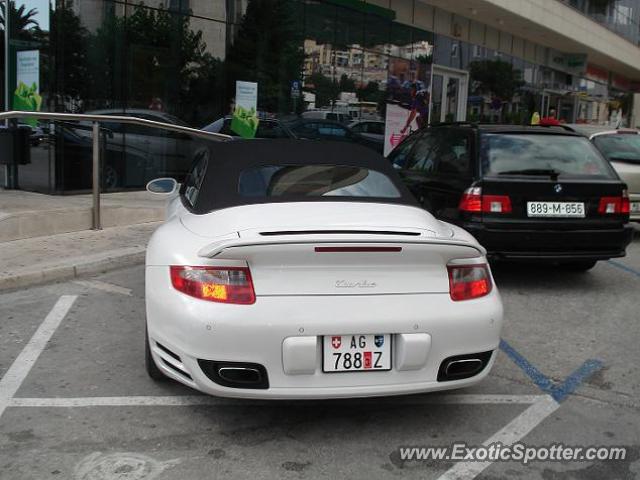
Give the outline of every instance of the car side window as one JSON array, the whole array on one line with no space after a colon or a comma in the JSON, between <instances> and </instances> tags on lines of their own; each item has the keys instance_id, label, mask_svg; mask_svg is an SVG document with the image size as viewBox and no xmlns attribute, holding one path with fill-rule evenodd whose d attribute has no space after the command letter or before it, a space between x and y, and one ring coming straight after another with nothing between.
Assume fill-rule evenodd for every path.
<instances>
[{"instance_id":1,"label":"car side window","mask_svg":"<svg viewBox=\"0 0 640 480\"><path fill-rule=\"evenodd\" d=\"M204 151L197 154L194 160L190 171L186 178L182 191L183 198L191 207L195 206L202 184L206 171L208 161L208 155L206 151Z\"/></svg>"},{"instance_id":2,"label":"car side window","mask_svg":"<svg viewBox=\"0 0 640 480\"><path fill-rule=\"evenodd\" d=\"M438 156L438 138L439 136L437 132L428 132L420 136L412 155L410 159L407 163L406 169L419 172L430 175L436 173L439 161Z\"/></svg>"},{"instance_id":3,"label":"car side window","mask_svg":"<svg viewBox=\"0 0 640 480\"><path fill-rule=\"evenodd\" d=\"M346 129L337 125L329 124L325 125L321 125L318 129L318 133L323 136L330 137L335 137L342 138L346 137L348 133Z\"/></svg>"},{"instance_id":4,"label":"car side window","mask_svg":"<svg viewBox=\"0 0 640 480\"><path fill-rule=\"evenodd\" d=\"M352 131L353 131L357 133L361 133L366 131L365 128L365 124L360 123L351 127Z\"/></svg>"},{"instance_id":5,"label":"car side window","mask_svg":"<svg viewBox=\"0 0 640 480\"><path fill-rule=\"evenodd\" d=\"M456 129L446 129L439 133L437 145L437 152L438 162L436 171L440 174L445 175L462 175L470 173L470 148L471 138L469 132Z\"/></svg>"},{"instance_id":6,"label":"car side window","mask_svg":"<svg viewBox=\"0 0 640 480\"><path fill-rule=\"evenodd\" d=\"M369 133L373 134L384 135L384 124L382 123L372 123L374 122L366 124L366 132Z\"/></svg>"},{"instance_id":7,"label":"car side window","mask_svg":"<svg viewBox=\"0 0 640 480\"><path fill-rule=\"evenodd\" d=\"M416 142L418 137L414 135L414 136L408 138L403 141L389 154L388 159L396 169L402 169L406 168L411 151Z\"/></svg>"},{"instance_id":8,"label":"car side window","mask_svg":"<svg viewBox=\"0 0 640 480\"><path fill-rule=\"evenodd\" d=\"M287 136L283 129L275 122L269 121L260 121L257 130L256 134L256 138L286 138Z\"/></svg>"}]
</instances>

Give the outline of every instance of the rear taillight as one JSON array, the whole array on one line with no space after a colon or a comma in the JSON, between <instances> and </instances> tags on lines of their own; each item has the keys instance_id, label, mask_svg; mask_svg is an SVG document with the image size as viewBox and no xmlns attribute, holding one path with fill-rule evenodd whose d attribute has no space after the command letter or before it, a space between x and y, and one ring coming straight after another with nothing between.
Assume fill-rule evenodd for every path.
<instances>
[{"instance_id":1,"label":"rear taillight","mask_svg":"<svg viewBox=\"0 0 640 480\"><path fill-rule=\"evenodd\" d=\"M630 214L630 203L628 195L626 190L624 190L622 196L618 197L602 197L599 204L598 209L598 213L603 215L610 214Z\"/></svg>"},{"instance_id":2,"label":"rear taillight","mask_svg":"<svg viewBox=\"0 0 640 480\"><path fill-rule=\"evenodd\" d=\"M482 191L481 187L469 187L462 195L459 205L459 210L467 212L474 212L478 213L482 212L487 213L512 213L512 207L510 197L506 195L482 195Z\"/></svg>"},{"instance_id":3,"label":"rear taillight","mask_svg":"<svg viewBox=\"0 0 640 480\"><path fill-rule=\"evenodd\" d=\"M482 191L480 187L471 187L463 192L459 205L459 210L469 212L482 212Z\"/></svg>"},{"instance_id":4,"label":"rear taillight","mask_svg":"<svg viewBox=\"0 0 640 480\"><path fill-rule=\"evenodd\" d=\"M481 297L489 294L492 288L492 283L490 274L487 265L451 265L447 266L449 278L450 294L452 300L456 301L467 300Z\"/></svg>"},{"instance_id":5,"label":"rear taillight","mask_svg":"<svg viewBox=\"0 0 640 480\"><path fill-rule=\"evenodd\" d=\"M199 299L222 303L237 304L255 304L255 294L249 267L219 267L197 266L170 266L170 272L172 284L175 289L183 293Z\"/></svg>"}]
</instances>

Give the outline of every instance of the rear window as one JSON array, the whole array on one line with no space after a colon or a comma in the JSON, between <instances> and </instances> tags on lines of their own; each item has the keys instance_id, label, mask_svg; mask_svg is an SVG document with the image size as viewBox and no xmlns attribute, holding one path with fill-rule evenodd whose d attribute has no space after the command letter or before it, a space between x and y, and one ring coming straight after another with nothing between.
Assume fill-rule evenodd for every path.
<instances>
[{"instance_id":1,"label":"rear window","mask_svg":"<svg viewBox=\"0 0 640 480\"><path fill-rule=\"evenodd\" d=\"M391 180L384 174L370 169L353 166L329 165L298 165L268 166L249 168L241 172L239 179L239 193L244 196L253 197L269 197L298 196L319 197L323 196L352 197L395 198L399 198L401 194Z\"/></svg>"},{"instance_id":2,"label":"rear window","mask_svg":"<svg viewBox=\"0 0 640 480\"><path fill-rule=\"evenodd\" d=\"M594 137L593 142L608 159L614 161L622 161L640 164L640 135L636 134L608 134Z\"/></svg>"},{"instance_id":3,"label":"rear window","mask_svg":"<svg viewBox=\"0 0 640 480\"><path fill-rule=\"evenodd\" d=\"M491 134L482 134L480 152L483 175L534 175L538 172L557 172L560 177L591 177L596 176L610 178L616 178L608 163L591 144L587 138L565 135L533 134Z\"/></svg>"}]
</instances>

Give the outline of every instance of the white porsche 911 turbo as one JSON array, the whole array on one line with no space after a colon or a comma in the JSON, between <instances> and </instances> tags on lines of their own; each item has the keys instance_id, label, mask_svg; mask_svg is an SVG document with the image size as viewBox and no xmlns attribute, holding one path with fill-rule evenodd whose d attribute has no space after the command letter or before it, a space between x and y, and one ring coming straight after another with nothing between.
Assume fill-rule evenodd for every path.
<instances>
[{"instance_id":1,"label":"white porsche 911 turbo","mask_svg":"<svg viewBox=\"0 0 640 480\"><path fill-rule=\"evenodd\" d=\"M482 247L464 230L437 220L419 206L389 163L373 151L353 144L297 140L219 142L199 151L178 196L169 203L167 222L158 228L149 242L146 259L147 371L154 380L169 377L211 395L252 398L308 399L394 395L458 388L476 383L488 374L498 349L503 309ZM151 192L173 194L178 187L173 179L156 179L147 185Z\"/></svg>"}]
</instances>

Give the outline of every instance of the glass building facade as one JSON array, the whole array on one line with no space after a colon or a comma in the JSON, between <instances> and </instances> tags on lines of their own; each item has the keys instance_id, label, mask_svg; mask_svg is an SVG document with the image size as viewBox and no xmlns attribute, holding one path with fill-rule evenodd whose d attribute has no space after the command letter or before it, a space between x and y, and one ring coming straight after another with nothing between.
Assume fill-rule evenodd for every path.
<instances>
[{"instance_id":1,"label":"glass building facade","mask_svg":"<svg viewBox=\"0 0 640 480\"><path fill-rule=\"evenodd\" d=\"M640 0L563 0L568 4L593 20L603 25L635 44L640 46Z\"/></svg>"},{"instance_id":2,"label":"glass building facade","mask_svg":"<svg viewBox=\"0 0 640 480\"><path fill-rule=\"evenodd\" d=\"M16 0L11 9L9 83L14 109L17 102L37 103L41 111L130 115L198 128L224 121L234 109L237 81L257 82L257 109L262 119L287 120L297 118L369 123L356 128L373 138L384 134L384 124L399 107L418 112L409 129L431 122L460 120L529 123L533 112L546 113L552 106L566 122L606 122L616 108L624 109L631 83L579 58L580 67L567 67L568 56L494 30L470 31L465 41L435 33L430 21L405 21L398 10L356 0L145 0L141 2L97 0ZM141 188L149 179L164 175L181 177L188 166L194 140L188 136L114 122L103 125L103 185L106 190ZM71 125L59 123L32 125L31 163L20 167L20 188L53 193L84 191L90 187L90 125ZM20 87L20 77L31 78L23 61L38 52L37 93L29 82ZM401 0L401 10L418 12L425 5L418 0ZM281 135L262 122L264 136ZM350 134L337 128L325 133L340 137ZM586 0L570 2L581 9ZM461 21L459 29L467 29L470 22Z\"/></svg>"}]
</instances>

